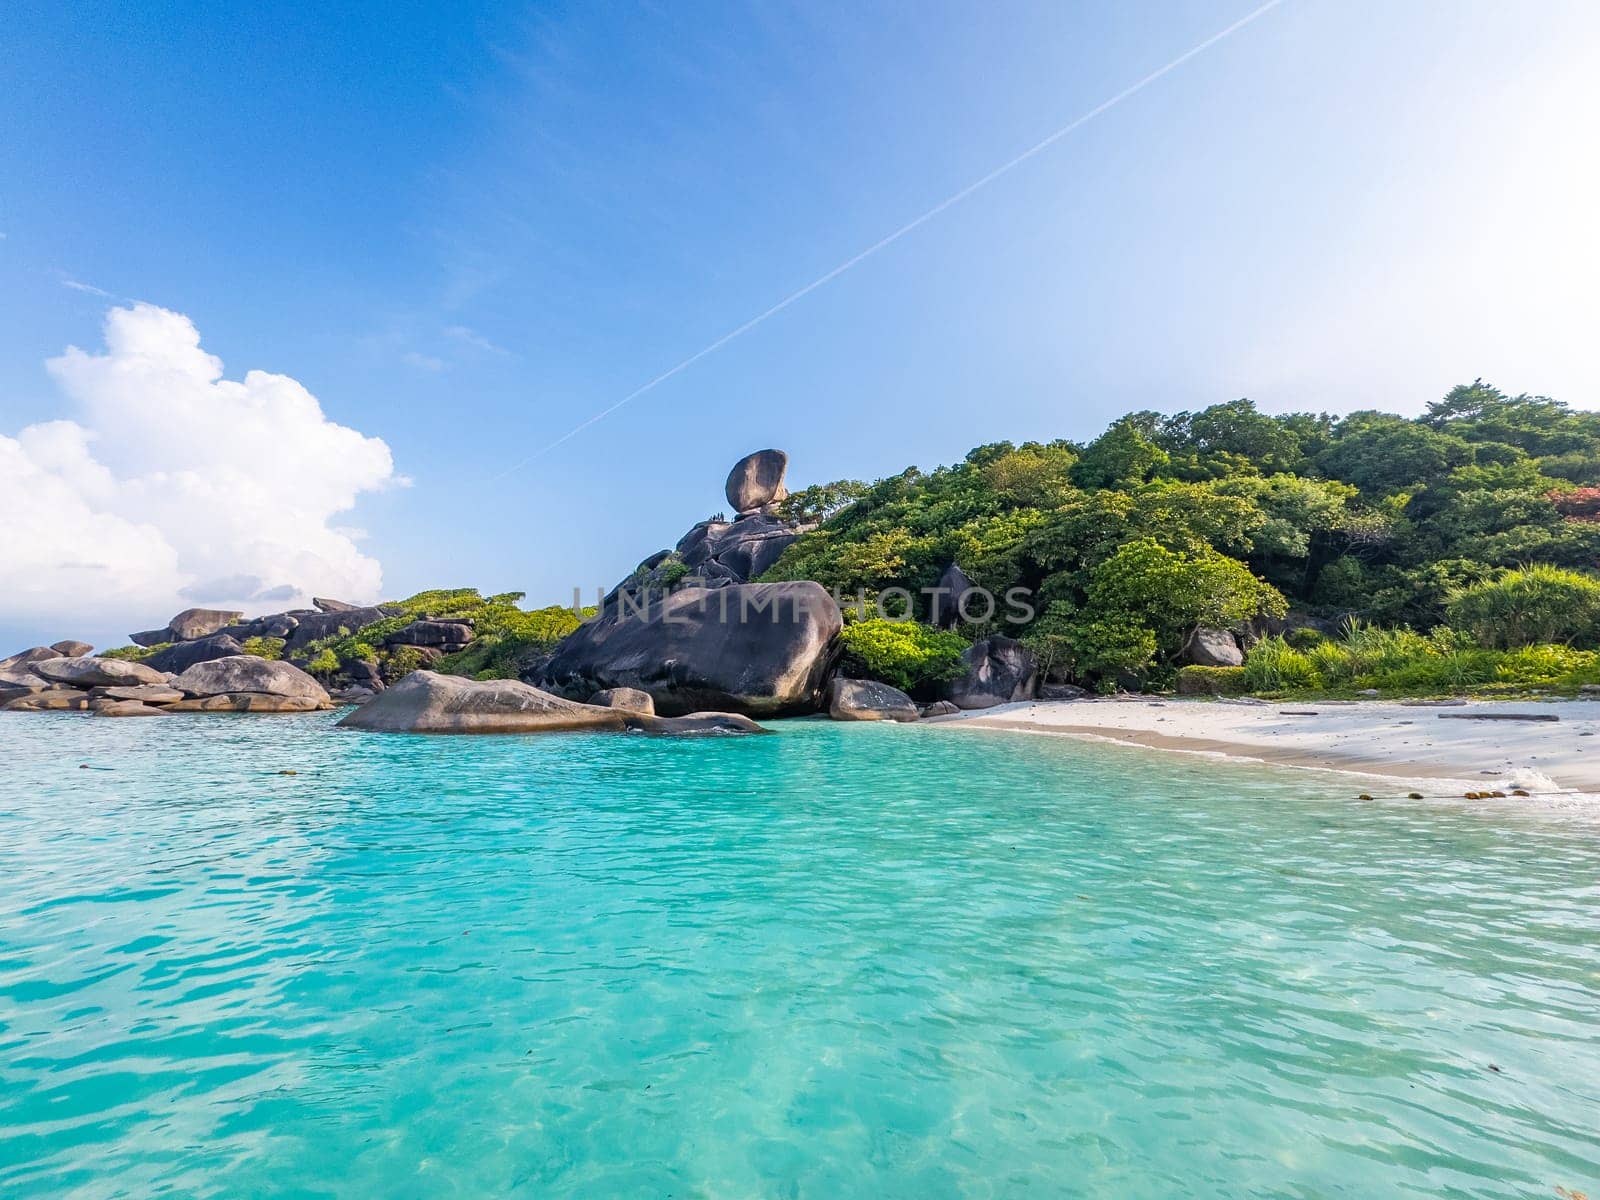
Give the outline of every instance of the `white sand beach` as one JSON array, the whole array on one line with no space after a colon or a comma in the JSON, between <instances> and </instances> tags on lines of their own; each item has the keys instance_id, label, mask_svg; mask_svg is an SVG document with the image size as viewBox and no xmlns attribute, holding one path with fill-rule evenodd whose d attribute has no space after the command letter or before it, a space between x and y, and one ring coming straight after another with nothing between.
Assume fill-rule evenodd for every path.
<instances>
[{"instance_id":1,"label":"white sand beach","mask_svg":"<svg viewBox=\"0 0 1600 1200\"><path fill-rule=\"evenodd\" d=\"M1119 697L1017 703L935 719L939 724L1107 739L1149 747L1430 782L1429 792L1458 784L1462 788L1600 793L1600 700L1452 702L1448 704L1389 702L1245 702L1192 698Z\"/></svg>"}]
</instances>

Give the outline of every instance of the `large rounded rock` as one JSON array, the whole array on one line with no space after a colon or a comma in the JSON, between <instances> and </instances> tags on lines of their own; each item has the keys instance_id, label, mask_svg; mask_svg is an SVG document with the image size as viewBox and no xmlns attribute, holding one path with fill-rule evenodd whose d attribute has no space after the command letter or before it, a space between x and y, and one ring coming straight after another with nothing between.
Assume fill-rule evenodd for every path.
<instances>
[{"instance_id":1,"label":"large rounded rock","mask_svg":"<svg viewBox=\"0 0 1600 1200\"><path fill-rule=\"evenodd\" d=\"M788 494L783 482L788 460L787 453L774 449L765 449L748 455L735 464L730 472L725 485L725 496L735 512L747 512L784 499Z\"/></svg>"},{"instance_id":2,"label":"large rounded rock","mask_svg":"<svg viewBox=\"0 0 1600 1200\"><path fill-rule=\"evenodd\" d=\"M68 656L52 647L37 646L16 653L0 661L0 672L27 672L34 663Z\"/></svg>"},{"instance_id":3,"label":"large rounded rock","mask_svg":"<svg viewBox=\"0 0 1600 1200\"><path fill-rule=\"evenodd\" d=\"M588 703L593 706L616 708L651 716L655 715L654 701L648 693L632 688L609 688L595 693L589 698Z\"/></svg>"},{"instance_id":4,"label":"large rounded rock","mask_svg":"<svg viewBox=\"0 0 1600 1200\"><path fill-rule=\"evenodd\" d=\"M919 711L914 701L902 691L879 681L836 677L828 684L827 697L829 715L835 720L864 721L890 720L900 722L913 722L919 719Z\"/></svg>"},{"instance_id":5,"label":"large rounded rock","mask_svg":"<svg viewBox=\"0 0 1600 1200\"><path fill-rule=\"evenodd\" d=\"M84 656L80 657L64 657L36 662L31 667L33 673L48 681L82 688L164 683L166 678L164 674L141 663L105 658Z\"/></svg>"},{"instance_id":6,"label":"large rounded rock","mask_svg":"<svg viewBox=\"0 0 1600 1200\"><path fill-rule=\"evenodd\" d=\"M189 667L172 681L172 686L192 699L231 694L254 693L307 700L324 705L331 703L328 693L313 677L288 662L268 660L248 655L236 655L203 662Z\"/></svg>"},{"instance_id":7,"label":"large rounded rock","mask_svg":"<svg viewBox=\"0 0 1600 1200\"><path fill-rule=\"evenodd\" d=\"M181 673L195 664L225 657L236 656L244 654L243 645L233 637L226 634L217 634L212 636L184 642L175 642L143 659L143 664L161 672Z\"/></svg>"},{"instance_id":8,"label":"large rounded rock","mask_svg":"<svg viewBox=\"0 0 1600 1200\"><path fill-rule=\"evenodd\" d=\"M659 718L617 707L603 707L569 701L519 681L499 680L477 681L418 669L338 722L341 728L388 732L445 733L517 733L586 730L677 735L693 735L764 732L746 717L728 713L698 712L675 718Z\"/></svg>"},{"instance_id":9,"label":"large rounded rock","mask_svg":"<svg viewBox=\"0 0 1600 1200\"><path fill-rule=\"evenodd\" d=\"M90 655L94 648L92 644L80 641L70 640L64 640L53 644L50 648L63 656L74 657L80 657Z\"/></svg>"},{"instance_id":10,"label":"large rounded rock","mask_svg":"<svg viewBox=\"0 0 1600 1200\"><path fill-rule=\"evenodd\" d=\"M534 678L536 683L568 696L588 696L602 689L626 687L649 693L659 713L675 715L710 709L764 716L816 711L842 622L838 607L829 593L817 583L807 581L685 589L669 594L651 593L634 603L626 593L564 640Z\"/></svg>"},{"instance_id":11,"label":"large rounded rock","mask_svg":"<svg viewBox=\"0 0 1600 1200\"><path fill-rule=\"evenodd\" d=\"M1001 636L994 636L975 643L961 655L962 674L945 686L946 698L965 710L987 708L1006 703L1031 699L1035 696L1038 678L1034 656L1016 640Z\"/></svg>"},{"instance_id":12,"label":"large rounded rock","mask_svg":"<svg viewBox=\"0 0 1600 1200\"><path fill-rule=\"evenodd\" d=\"M1195 629L1181 655L1182 661L1195 665L1213 667L1235 667L1243 665L1244 655L1234 634L1228 630L1202 627Z\"/></svg>"},{"instance_id":13,"label":"large rounded rock","mask_svg":"<svg viewBox=\"0 0 1600 1200\"><path fill-rule=\"evenodd\" d=\"M22 695L43 691L60 685L54 684L35 674L31 668L36 663L64 657L62 653L51 647L34 647L14 654L0 661L0 699L8 700L15 699Z\"/></svg>"}]
</instances>

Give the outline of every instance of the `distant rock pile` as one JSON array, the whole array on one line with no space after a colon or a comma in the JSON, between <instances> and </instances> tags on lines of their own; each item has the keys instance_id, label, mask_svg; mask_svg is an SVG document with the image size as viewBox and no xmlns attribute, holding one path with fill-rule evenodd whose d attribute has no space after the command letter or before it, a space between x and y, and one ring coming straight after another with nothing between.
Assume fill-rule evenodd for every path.
<instances>
[{"instance_id":1,"label":"distant rock pile","mask_svg":"<svg viewBox=\"0 0 1600 1200\"><path fill-rule=\"evenodd\" d=\"M290 664L242 654L216 658L192 665L179 674L158 670L143 662L59 653L52 648L35 647L0 661L0 710L16 712L86 711L100 717L159 716L177 712L304 712L333 707L329 695L314 678Z\"/></svg>"},{"instance_id":2,"label":"distant rock pile","mask_svg":"<svg viewBox=\"0 0 1600 1200\"><path fill-rule=\"evenodd\" d=\"M343 702L365 706L340 723L349 729L466 732L598 729L654 733L728 733L760 730L750 718L826 712L838 720L907 722L1036 697L1039 683L1035 659L1018 641L996 635L977 642L962 657L962 672L928 705L882 682L836 675L843 621L837 600L817 582L758 582L811 526L785 508L787 454L767 448L741 458L726 477L725 494L737 516L699 521L671 548L652 554L604 597L599 611L518 680L467 680L430 669L477 638L473 620L406 611L315 597L314 606L246 619L241 612L191 607L161 627L131 635L135 644L153 651L140 661L92 655L92 647L78 641L30 648L0 662L0 706L10 711L87 711L106 716L155 716L191 712L308 712ZM934 622L950 628L961 620L960 601L976 585L954 562L940 579L946 595ZM330 658L324 639L356 635L376 656ZM1196 655L1226 649L1197 636Z\"/></svg>"}]
</instances>

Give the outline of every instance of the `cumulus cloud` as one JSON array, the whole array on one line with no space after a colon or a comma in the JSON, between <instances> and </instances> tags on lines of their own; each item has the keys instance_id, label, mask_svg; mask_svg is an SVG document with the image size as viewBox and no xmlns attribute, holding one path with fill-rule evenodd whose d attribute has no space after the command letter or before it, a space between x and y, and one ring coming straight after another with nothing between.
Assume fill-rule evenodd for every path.
<instances>
[{"instance_id":1,"label":"cumulus cloud","mask_svg":"<svg viewBox=\"0 0 1600 1200\"><path fill-rule=\"evenodd\" d=\"M149 626L192 604L204 604L258 612L306 603L313 593L367 601L380 595L381 569L332 518L352 508L361 493L399 484L386 443L328 420L315 396L289 376L251 370L239 381L224 379L221 361L201 348L199 331L185 315L142 303L109 311L103 353L70 348L46 365L78 418L31 425L12 437L0 435L0 475L7 483L7 515L0 527L0 589L8 618L61 625Z\"/></svg>"}]
</instances>

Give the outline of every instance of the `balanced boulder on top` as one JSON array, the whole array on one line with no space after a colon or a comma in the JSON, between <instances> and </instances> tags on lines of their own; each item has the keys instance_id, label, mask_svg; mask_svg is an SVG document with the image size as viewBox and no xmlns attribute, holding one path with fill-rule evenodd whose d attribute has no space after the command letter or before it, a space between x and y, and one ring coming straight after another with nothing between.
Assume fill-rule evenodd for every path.
<instances>
[{"instance_id":1,"label":"balanced boulder on top","mask_svg":"<svg viewBox=\"0 0 1600 1200\"><path fill-rule=\"evenodd\" d=\"M730 472L725 485L725 493L729 503L735 511L741 513L756 510L786 498L788 494L783 482L788 460L787 453L776 449L764 449L748 455L735 464Z\"/></svg>"}]
</instances>

